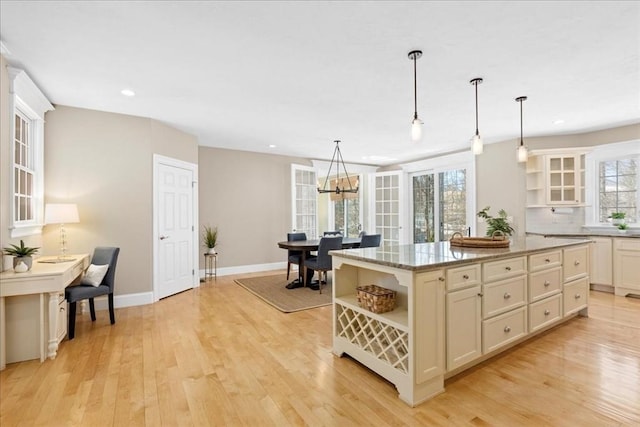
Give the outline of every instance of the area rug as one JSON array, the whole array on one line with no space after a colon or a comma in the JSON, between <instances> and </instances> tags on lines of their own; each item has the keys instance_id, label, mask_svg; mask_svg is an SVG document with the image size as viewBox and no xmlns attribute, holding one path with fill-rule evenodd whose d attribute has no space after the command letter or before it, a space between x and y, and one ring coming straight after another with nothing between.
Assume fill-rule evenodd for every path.
<instances>
[{"instance_id":1,"label":"area rug","mask_svg":"<svg viewBox=\"0 0 640 427\"><path fill-rule=\"evenodd\" d=\"M312 290L306 287L294 289L285 289L288 282L285 274L275 275L237 279L236 278L235 282L277 309L283 312L288 313L330 305L332 302L332 293L331 282L323 286L321 295L317 290ZM292 275L291 280L295 277Z\"/></svg>"}]
</instances>

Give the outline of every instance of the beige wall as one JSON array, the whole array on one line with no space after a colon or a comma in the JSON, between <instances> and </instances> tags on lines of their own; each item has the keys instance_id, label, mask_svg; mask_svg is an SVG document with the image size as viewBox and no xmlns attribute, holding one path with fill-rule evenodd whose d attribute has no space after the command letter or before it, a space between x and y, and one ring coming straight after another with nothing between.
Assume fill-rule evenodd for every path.
<instances>
[{"instance_id":1,"label":"beige wall","mask_svg":"<svg viewBox=\"0 0 640 427\"><path fill-rule=\"evenodd\" d=\"M282 262L286 260L286 252L276 246L278 241L286 240L286 233L292 229L291 218L291 164L311 165L307 159L206 147L200 146L199 151L199 202L200 236L204 225L217 226L219 232L218 267L229 267ZM204 261L201 253L200 267L204 269Z\"/></svg>"},{"instance_id":2,"label":"beige wall","mask_svg":"<svg viewBox=\"0 0 640 427\"><path fill-rule=\"evenodd\" d=\"M117 271L116 294L127 294L151 291L153 262L152 221L153 157L155 153L197 164L198 151L196 138L151 119L56 105L56 110L47 113L45 131L45 202L78 203L80 223L67 225L69 252L92 252L95 246L109 245L121 247ZM43 233L44 253L56 254L59 236L57 226L45 226Z\"/></svg>"}]
</instances>

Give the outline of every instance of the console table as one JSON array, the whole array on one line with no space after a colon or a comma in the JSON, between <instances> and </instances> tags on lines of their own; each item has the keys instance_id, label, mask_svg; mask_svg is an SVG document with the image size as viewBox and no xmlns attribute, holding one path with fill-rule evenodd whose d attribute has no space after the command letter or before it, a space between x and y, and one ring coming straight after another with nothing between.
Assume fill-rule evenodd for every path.
<instances>
[{"instance_id":1,"label":"console table","mask_svg":"<svg viewBox=\"0 0 640 427\"><path fill-rule=\"evenodd\" d=\"M48 358L55 359L59 343L66 334L66 301L64 297L64 288L75 281L90 264L90 254L69 255L74 260L58 263L38 262L56 257L41 257L34 261L32 269L24 273L16 273L10 270L0 273L0 369L4 369L8 363L39 358L41 362ZM7 349L7 345L19 347ZM7 353L11 354L7 361Z\"/></svg>"}]
</instances>

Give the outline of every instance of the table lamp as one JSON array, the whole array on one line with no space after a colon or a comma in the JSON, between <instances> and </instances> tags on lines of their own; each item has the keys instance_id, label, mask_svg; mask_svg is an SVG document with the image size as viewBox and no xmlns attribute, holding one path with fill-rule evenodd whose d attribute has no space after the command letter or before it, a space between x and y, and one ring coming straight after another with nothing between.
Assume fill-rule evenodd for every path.
<instances>
[{"instance_id":1,"label":"table lamp","mask_svg":"<svg viewBox=\"0 0 640 427\"><path fill-rule=\"evenodd\" d=\"M74 258L67 258L66 253L66 233L64 225L71 223L79 223L79 218L77 206L76 204L46 204L45 209L45 224L60 224L60 253L57 260L59 262L72 261Z\"/></svg>"}]
</instances>

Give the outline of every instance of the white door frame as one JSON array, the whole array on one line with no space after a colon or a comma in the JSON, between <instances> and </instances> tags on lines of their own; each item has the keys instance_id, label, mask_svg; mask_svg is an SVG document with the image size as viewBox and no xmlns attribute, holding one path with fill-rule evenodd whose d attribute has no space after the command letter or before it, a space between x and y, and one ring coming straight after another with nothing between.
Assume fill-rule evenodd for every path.
<instances>
[{"instance_id":1,"label":"white door frame","mask_svg":"<svg viewBox=\"0 0 640 427\"><path fill-rule=\"evenodd\" d=\"M198 165L180 160L164 156L157 154L153 154L153 240L153 302L159 301L159 216L159 203L156 185L158 177L158 168L160 164L190 170L193 174L194 180L192 181L193 221L194 226L193 253L193 269L197 274L192 275L193 279L193 287L199 287L199 240L198 193Z\"/></svg>"}]
</instances>

